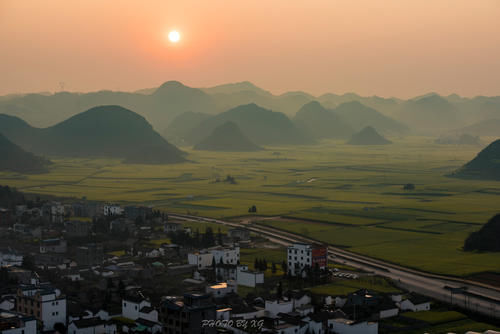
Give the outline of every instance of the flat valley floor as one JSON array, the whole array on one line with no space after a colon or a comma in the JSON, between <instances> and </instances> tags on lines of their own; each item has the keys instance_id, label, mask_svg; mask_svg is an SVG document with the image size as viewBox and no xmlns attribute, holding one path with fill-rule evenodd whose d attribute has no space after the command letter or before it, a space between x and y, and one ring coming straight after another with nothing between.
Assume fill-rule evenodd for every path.
<instances>
[{"instance_id":1,"label":"flat valley floor","mask_svg":"<svg viewBox=\"0 0 500 334\"><path fill-rule=\"evenodd\" d=\"M221 218L234 217L248 215L248 208L255 204L258 216L280 216L285 218L264 220L260 222L304 235L363 254L426 271L461 276L469 276L483 272L500 272L500 254L465 252L460 248L468 234L479 229L487 220L500 211L500 181L463 180L446 176L476 156L483 147L473 146L439 145L433 143L433 138L416 137L394 138L392 145L374 146L355 146L336 141L325 141L318 145L306 146L266 147L266 150L253 153L222 153L184 149L190 162L171 165L138 165L124 164L116 160L92 159L63 159L50 157L54 163L47 174L32 174L0 173L0 184L15 187L24 192L80 198L84 196L89 200L137 203L151 205L173 212ZM403 184L414 183L415 190L403 190ZM292 220L285 217L304 218L308 223ZM236 183L225 182L227 175L231 175ZM490 142L483 137L485 146Z\"/></svg>"}]
</instances>

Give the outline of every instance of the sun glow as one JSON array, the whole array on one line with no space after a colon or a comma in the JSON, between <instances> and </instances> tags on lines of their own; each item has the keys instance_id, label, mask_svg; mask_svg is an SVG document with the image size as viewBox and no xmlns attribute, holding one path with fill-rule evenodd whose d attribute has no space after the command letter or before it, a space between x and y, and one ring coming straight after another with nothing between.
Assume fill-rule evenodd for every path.
<instances>
[{"instance_id":1,"label":"sun glow","mask_svg":"<svg viewBox=\"0 0 500 334\"><path fill-rule=\"evenodd\" d=\"M168 40L169 38L170 42L175 43L179 42L181 37L179 32L175 30L168 32Z\"/></svg>"}]
</instances>

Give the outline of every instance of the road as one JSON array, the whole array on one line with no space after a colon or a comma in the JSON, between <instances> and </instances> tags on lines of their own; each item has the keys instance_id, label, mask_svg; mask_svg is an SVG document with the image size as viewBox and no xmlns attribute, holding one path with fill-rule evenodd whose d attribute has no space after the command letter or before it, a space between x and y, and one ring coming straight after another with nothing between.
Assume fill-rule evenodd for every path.
<instances>
[{"instance_id":1,"label":"road","mask_svg":"<svg viewBox=\"0 0 500 334\"><path fill-rule=\"evenodd\" d=\"M341 263L391 279L400 287L409 291L413 291L431 298L485 315L496 318L500 318L500 288L468 280L445 276L432 274L371 258L329 245L329 260ZM213 218L169 213L169 217L182 220L194 220L221 224L233 227L243 227L257 234L264 236L274 243L287 246L295 242L302 242L315 243L315 240L270 227L259 225L254 225L250 219L239 222L232 222Z\"/></svg>"}]
</instances>

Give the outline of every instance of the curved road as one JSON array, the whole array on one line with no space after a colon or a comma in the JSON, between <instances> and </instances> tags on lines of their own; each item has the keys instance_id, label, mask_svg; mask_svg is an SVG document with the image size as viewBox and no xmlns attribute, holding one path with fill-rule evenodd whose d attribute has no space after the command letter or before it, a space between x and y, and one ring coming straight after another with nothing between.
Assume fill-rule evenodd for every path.
<instances>
[{"instance_id":1,"label":"curved road","mask_svg":"<svg viewBox=\"0 0 500 334\"><path fill-rule=\"evenodd\" d=\"M496 318L500 318L500 288L477 282L447 276L431 274L389 263L357 254L329 245L329 260L344 263L353 267L392 279L397 285L406 290L413 291L440 301L455 305L468 310ZM251 219L237 223L212 218L171 213L169 216L181 220L194 220L214 223L237 227L241 227L266 237L272 242L286 246L296 242L302 242L315 243L315 240L271 227L252 224Z\"/></svg>"}]
</instances>

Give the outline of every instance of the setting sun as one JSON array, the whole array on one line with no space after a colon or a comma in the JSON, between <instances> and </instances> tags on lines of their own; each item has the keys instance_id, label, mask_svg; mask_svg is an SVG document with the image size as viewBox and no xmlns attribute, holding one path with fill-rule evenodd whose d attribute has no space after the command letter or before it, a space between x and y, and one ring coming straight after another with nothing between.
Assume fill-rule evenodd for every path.
<instances>
[{"instance_id":1,"label":"setting sun","mask_svg":"<svg viewBox=\"0 0 500 334\"><path fill-rule=\"evenodd\" d=\"M168 39L173 43L176 43L180 41L180 35L178 31L174 30L172 31L170 31L168 35Z\"/></svg>"}]
</instances>

